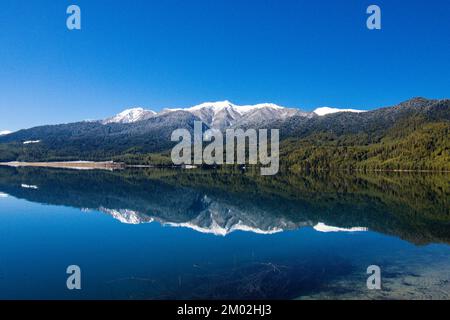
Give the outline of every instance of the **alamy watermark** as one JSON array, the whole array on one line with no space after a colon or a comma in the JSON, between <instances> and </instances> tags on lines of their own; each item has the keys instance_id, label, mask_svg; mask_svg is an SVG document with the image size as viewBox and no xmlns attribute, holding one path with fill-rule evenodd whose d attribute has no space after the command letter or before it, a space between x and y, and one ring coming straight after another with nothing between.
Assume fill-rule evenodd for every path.
<instances>
[{"instance_id":1,"label":"alamy watermark","mask_svg":"<svg viewBox=\"0 0 450 320\"><path fill-rule=\"evenodd\" d=\"M75 5L71 5L67 8L66 13L70 15L66 21L66 25L69 30L81 30L81 10L79 6Z\"/></svg>"},{"instance_id":2,"label":"alamy watermark","mask_svg":"<svg viewBox=\"0 0 450 320\"><path fill-rule=\"evenodd\" d=\"M173 132L171 136L171 141L175 142L179 142L172 150L171 154L172 162L176 165L200 165L205 164L209 165L236 164L245 165L245 164L266 166L261 168L261 175L274 175L278 173L279 169L279 129L270 129L270 155L269 152L269 131L266 129L248 129L245 131L242 129L229 129L225 130L225 135L219 130L213 129L209 129L203 132L203 122L199 121L194 121L194 135L192 136L190 131L186 129L178 129ZM203 142L209 142L204 149Z\"/></svg>"},{"instance_id":3,"label":"alamy watermark","mask_svg":"<svg viewBox=\"0 0 450 320\"><path fill-rule=\"evenodd\" d=\"M71 5L67 7L66 12L69 15L66 21L66 25L69 30L81 30L81 8L77 5ZM381 30L381 8L377 5L371 5L366 8L366 13L371 15L367 18L366 25L369 30Z\"/></svg>"},{"instance_id":4,"label":"alamy watermark","mask_svg":"<svg viewBox=\"0 0 450 320\"><path fill-rule=\"evenodd\" d=\"M66 281L66 285L69 290L81 290L81 268L77 265L71 265L67 267L66 272L69 276Z\"/></svg>"},{"instance_id":5,"label":"alamy watermark","mask_svg":"<svg viewBox=\"0 0 450 320\"><path fill-rule=\"evenodd\" d=\"M367 8L366 13L370 15L366 21L366 25L369 30L380 30L381 28L381 9L379 6L375 5L371 5Z\"/></svg>"},{"instance_id":6,"label":"alamy watermark","mask_svg":"<svg viewBox=\"0 0 450 320\"><path fill-rule=\"evenodd\" d=\"M368 289L371 290L381 290L381 269L379 266L375 265L370 265L367 269L367 274L371 275L367 278L366 284Z\"/></svg>"}]
</instances>

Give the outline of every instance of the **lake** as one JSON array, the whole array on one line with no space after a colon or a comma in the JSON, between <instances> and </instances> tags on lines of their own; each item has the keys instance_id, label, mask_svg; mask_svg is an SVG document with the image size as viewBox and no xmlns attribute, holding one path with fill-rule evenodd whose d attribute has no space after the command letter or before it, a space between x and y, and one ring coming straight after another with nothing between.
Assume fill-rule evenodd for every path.
<instances>
[{"instance_id":1,"label":"lake","mask_svg":"<svg viewBox=\"0 0 450 320\"><path fill-rule=\"evenodd\" d=\"M240 171L136 169L112 171L29 168L0 168L0 299L450 299L450 174L412 173L322 173L285 174L263 177L253 173ZM66 268L75 264L81 268L81 290L68 290ZM367 290L367 268L372 265L380 266L382 290Z\"/></svg>"}]
</instances>

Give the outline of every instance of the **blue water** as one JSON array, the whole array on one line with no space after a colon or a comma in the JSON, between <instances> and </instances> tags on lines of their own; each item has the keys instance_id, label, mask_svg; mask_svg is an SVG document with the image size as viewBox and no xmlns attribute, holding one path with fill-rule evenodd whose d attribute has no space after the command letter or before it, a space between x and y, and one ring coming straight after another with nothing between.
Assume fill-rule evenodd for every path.
<instances>
[{"instance_id":1,"label":"blue water","mask_svg":"<svg viewBox=\"0 0 450 320\"><path fill-rule=\"evenodd\" d=\"M272 234L261 234L245 231L235 231L224 236L199 232L190 228L168 226L163 221L135 224L123 223L103 211L92 209L88 210L62 205L53 205L32 201L8 194L0 198L0 299L127 299L264 298L291 299L319 293L334 283L350 278L360 279L351 287L341 288L349 295L352 290L365 291L366 267L373 264L389 270L405 261L417 263L420 270L425 261L432 266L434 262L445 263L450 260L450 248L447 243L435 244L431 242L418 245L395 236L372 231L358 232L317 232L310 225ZM70 265L79 265L82 273L82 290L68 290L66 286L66 268ZM36 196L41 190L22 190ZM341 297L338 291L334 298Z\"/></svg>"}]
</instances>

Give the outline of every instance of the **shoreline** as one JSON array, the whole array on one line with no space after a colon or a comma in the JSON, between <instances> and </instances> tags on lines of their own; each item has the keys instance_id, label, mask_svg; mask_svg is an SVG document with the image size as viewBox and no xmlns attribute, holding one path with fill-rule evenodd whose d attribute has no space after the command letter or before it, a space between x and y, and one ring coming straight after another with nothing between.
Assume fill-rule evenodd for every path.
<instances>
[{"instance_id":1,"label":"shoreline","mask_svg":"<svg viewBox=\"0 0 450 320\"><path fill-rule=\"evenodd\" d=\"M46 162L23 162L13 161L11 162L0 162L0 166L17 167L35 167L58 168L64 168L80 170L89 170L98 169L107 170L122 169L127 166L123 163L114 162L110 161L106 162L82 161L68 161Z\"/></svg>"},{"instance_id":2,"label":"shoreline","mask_svg":"<svg viewBox=\"0 0 450 320\"><path fill-rule=\"evenodd\" d=\"M66 161L44 162L26 162L12 161L10 162L0 162L0 166L15 167L31 167L54 168L58 168L80 170L93 170L97 169L104 170L120 170L130 168L140 169L151 168L187 169L194 169L199 167L191 165L187 166L167 165L130 165L121 162L105 161L95 162L97 161Z\"/></svg>"},{"instance_id":3,"label":"shoreline","mask_svg":"<svg viewBox=\"0 0 450 320\"><path fill-rule=\"evenodd\" d=\"M201 166L191 165L182 166L157 164L153 165L139 165L127 164L122 162L106 161L66 161L44 162L28 162L12 161L10 162L0 162L0 166L15 167L32 167L55 168L62 168L80 170L93 170L97 169L104 170L118 170L130 168L140 169L151 168L183 169L201 169ZM450 173L450 170L431 170L391 169L354 169L350 170L346 169L338 169L334 170L324 169L312 169L306 170L293 171L294 174L307 171L328 172L334 171L347 172L365 172L380 173L384 172L399 173Z\"/></svg>"}]
</instances>

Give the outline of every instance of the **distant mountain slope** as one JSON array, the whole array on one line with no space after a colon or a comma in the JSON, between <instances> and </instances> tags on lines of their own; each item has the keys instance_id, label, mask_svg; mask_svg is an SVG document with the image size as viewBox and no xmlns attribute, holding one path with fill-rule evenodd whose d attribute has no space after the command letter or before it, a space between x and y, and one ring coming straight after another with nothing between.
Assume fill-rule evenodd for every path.
<instances>
[{"instance_id":1,"label":"distant mountain slope","mask_svg":"<svg viewBox=\"0 0 450 320\"><path fill-rule=\"evenodd\" d=\"M2 145L5 150L0 155L2 161L18 159L19 160L31 160L80 159L105 160L122 153L146 153L163 151L174 145L170 140L171 133L178 128L185 128L192 131L194 126L194 121L200 120L188 112L178 111L134 123L115 123L103 124L99 122L82 122L67 124L37 127L25 130L21 130L6 136L2 136L0 142L0 151ZM24 146L24 141L39 141L39 143Z\"/></svg>"},{"instance_id":2,"label":"distant mountain slope","mask_svg":"<svg viewBox=\"0 0 450 320\"><path fill-rule=\"evenodd\" d=\"M281 158L286 166L296 169L312 168L329 169L413 170L450 170L450 100L428 100L420 98L416 98L392 107L384 108L364 113L351 113L333 114L318 118L308 119L292 118L281 124L284 129L284 139Z\"/></svg>"},{"instance_id":3,"label":"distant mountain slope","mask_svg":"<svg viewBox=\"0 0 450 320\"><path fill-rule=\"evenodd\" d=\"M272 104L263 104L248 106L238 106L227 101L203 104L185 109L166 109L157 114L144 109L130 109L106 120L37 127L0 136L0 161L20 160L24 161L75 160L108 160L113 159L136 163L153 163L155 159L151 154L167 153L174 144L170 139L171 133L176 129L184 128L193 131L194 121L204 121L204 129L209 128L224 130L228 128L255 128L280 129L282 142L281 147L281 163L294 169L307 168L320 168L407 169L450 169L450 99L432 100L421 98L415 98L394 106L363 112L346 111L342 110L322 115L282 107Z\"/></svg>"},{"instance_id":4,"label":"distant mountain slope","mask_svg":"<svg viewBox=\"0 0 450 320\"><path fill-rule=\"evenodd\" d=\"M295 115L313 115L310 113L303 113L298 110L279 106L275 104L267 103L252 105L238 105L234 104L229 101L220 101L218 102L207 102L192 107L171 109L165 109L159 113L141 108L128 109L110 118L99 121L104 124L119 123L135 123L141 121L175 112L187 112L195 116L205 123L208 127L221 130L234 126L236 126L240 123L250 125L263 123L269 120L283 120Z\"/></svg>"},{"instance_id":5,"label":"distant mountain slope","mask_svg":"<svg viewBox=\"0 0 450 320\"><path fill-rule=\"evenodd\" d=\"M394 106L377 109L370 111L358 113L354 112L344 112L334 113L322 116L304 117L297 115L281 121L277 120L271 124L275 127L279 127L285 137L305 137L309 135L326 132L333 135L337 136L345 134L356 134L361 133L367 135L371 141L375 141L385 134L387 129L393 126L400 120L410 117L422 117L426 122L443 121L450 121L450 100L430 100L422 98L415 98Z\"/></svg>"},{"instance_id":6,"label":"distant mountain slope","mask_svg":"<svg viewBox=\"0 0 450 320\"><path fill-rule=\"evenodd\" d=\"M106 119L102 121L103 124L118 123L132 123L149 119L155 116L157 113L151 110L146 110L142 108L131 108L133 109L128 109L110 118Z\"/></svg>"}]
</instances>

